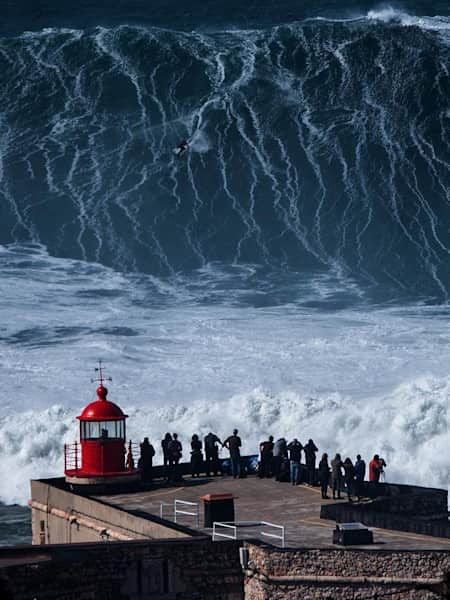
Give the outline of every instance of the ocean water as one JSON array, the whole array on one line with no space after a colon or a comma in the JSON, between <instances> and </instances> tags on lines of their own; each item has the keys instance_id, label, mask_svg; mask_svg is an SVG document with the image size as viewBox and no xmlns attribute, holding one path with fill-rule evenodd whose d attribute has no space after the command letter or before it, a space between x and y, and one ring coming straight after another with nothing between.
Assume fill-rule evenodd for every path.
<instances>
[{"instance_id":1,"label":"ocean water","mask_svg":"<svg viewBox=\"0 0 450 600\"><path fill-rule=\"evenodd\" d=\"M63 474L63 444L77 439L77 415L95 396L94 368L100 358L112 379L109 396L129 414L127 433L134 441L148 435L156 447L166 431L177 431L186 446L192 433L227 435L237 426L249 454L266 435L314 439L321 451L368 458L376 452L386 457L388 480L449 487L450 303L450 10L446 2L404 2L400 5L369 2L255 2L147 3L141 2L23 3L8 4L0 34L0 543L17 543L29 540L29 479ZM179 160L172 150L183 137L189 140L189 151Z\"/></svg>"}]
</instances>

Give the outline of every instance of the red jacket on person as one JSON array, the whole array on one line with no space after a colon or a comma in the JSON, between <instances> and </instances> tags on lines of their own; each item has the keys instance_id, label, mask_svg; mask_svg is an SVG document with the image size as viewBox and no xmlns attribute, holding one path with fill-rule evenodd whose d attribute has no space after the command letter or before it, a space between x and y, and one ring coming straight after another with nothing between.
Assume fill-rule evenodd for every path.
<instances>
[{"instance_id":1,"label":"red jacket on person","mask_svg":"<svg viewBox=\"0 0 450 600\"><path fill-rule=\"evenodd\" d=\"M379 482L380 476L384 466L386 466L384 459L378 457L376 454L369 464L369 482Z\"/></svg>"}]
</instances>

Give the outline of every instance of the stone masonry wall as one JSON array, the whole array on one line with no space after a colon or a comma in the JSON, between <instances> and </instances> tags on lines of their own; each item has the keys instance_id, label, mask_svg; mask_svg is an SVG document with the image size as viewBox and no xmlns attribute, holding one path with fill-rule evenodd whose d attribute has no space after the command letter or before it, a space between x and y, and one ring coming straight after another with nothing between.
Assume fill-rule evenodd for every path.
<instances>
[{"instance_id":1,"label":"stone masonry wall","mask_svg":"<svg viewBox=\"0 0 450 600\"><path fill-rule=\"evenodd\" d=\"M188 541L146 542L113 542L48 546L21 548L25 556L20 556L21 549L0 549L0 595L2 600L28 600L35 598L42 600L142 600L146 599L165 600L241 600L243 596L243 577L239 562L238 544L231 542L212 542L208 537ZM9 566L2 566L7 558Z\"/></svg>"},{"instance_id":2,"label":"stone masonry wall","mask_svg":"<svg viewBox=\"0 0 450 600\"><path fill-rule=\"evenodd\" d=\"M420 600L442 597L450 597L448 588L445 583L436 583L447 579L450 572L450 551L372 551L340 549L302 550L286 551L249 544L245 544L249 551L249 563L245 579L245 600L288 600L296 598L309 599L356 599L360 600L374 598L376 594L392 594L391 598L412 598Z\"/></svg>"}]
</instances>

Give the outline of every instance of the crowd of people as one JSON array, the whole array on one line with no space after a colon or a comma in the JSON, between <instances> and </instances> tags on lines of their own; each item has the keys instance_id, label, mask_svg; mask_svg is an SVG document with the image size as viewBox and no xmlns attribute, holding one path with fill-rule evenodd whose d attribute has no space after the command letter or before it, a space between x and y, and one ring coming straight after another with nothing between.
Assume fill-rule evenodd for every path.
<instances>
[{"instance_id":1,"label":"crowd of people","mask_svg":"<svg viewBox=\"0 0 450 600\"><path fill-rule=\"evenodd\" d=\"M304 446L295 438L289 443L282 437L275 441L272 435L265 441L261 442L259 449L260 453L258 476L262 478L267 477L274 477L276 481L289 481L293 485L304 483L311 486L320 485L323 499L329 498L327 488L331 487L332 499L340 499L344 488L350 501L356 496L358 500L361 498L366 474L366 463L358 453L354 464L349 456L343 460L338 452L329 463L328 453L323 453L316 469L316 458L318 449L313 440L309 439ZM369 463L369 482L379 482L386 466L386 461L376 453ZM304 462L302 462L302 452L304 457Z\"/></svg>"},{"instance_id":2,"label":"crowd of people","mask_svg":"<svg viewBox=\"0 0 450 600\"><path fill-rule=\"evenodd\" d=\"M219 437L211 432L206 435L202 443L197 434L193 434L190 444L190 464L192 477L199 477L203 471L207 476L223 473L219 456L220 447L228 448L230 456L230 469L234 479L241 475L241 459L240 450L242 443L236 428L229 437L223 443ZM183 448L177 434L166 433L161 443L163 458L164 476L167 481L175 481L181 479L177 467L183 455ZM152 480L153 459L156 451L147 438L140 444L140 455L138 466L142 473L142 478L145 483ZM205 453L203 456L203 448Z\"/></svg>"},{"instance_id":3,"label":"crowd of people","mask_svg":"<svg viewBox=\"0 0 450 600\"><path fill-rule=\"evenodd\" d=\"M330 487L333 499L340 499L344 489L350 502L355 497L359 500L363 494L363 485L366 475L366 463L358 453L354 463L349 456L343 460L338 452L329 463L328 453L323 453L317 466L318 448L310 438L304 446L296 437L288 443L284 436L275 441L272 435L266 440L260 443L257 473L260 478L273 478L277 481L288 481L293 485L306 484L312 486L320 485L323 499L327 499ZM223 441L211 431L201 440L197 434L192 435L190 446L190 470L192 478L199 477L203 472L207 476L223 474L223 464L219 457L220 448L226 448L229 452L229 470L234 478L240 477L242 472L241 457L242 442L236 429ZM178 481L181 477L177 467L183 455L183 448L177 434L166 433L161 443L163 458L164 476L167 481ZM147 437L140 445L141 452L138 464L144 482L151 482L152 478L153 458L156 452ZM384 459L375 453L368 466L368 482L379 482L386 466Z\"/></svg>"}]
</instances>

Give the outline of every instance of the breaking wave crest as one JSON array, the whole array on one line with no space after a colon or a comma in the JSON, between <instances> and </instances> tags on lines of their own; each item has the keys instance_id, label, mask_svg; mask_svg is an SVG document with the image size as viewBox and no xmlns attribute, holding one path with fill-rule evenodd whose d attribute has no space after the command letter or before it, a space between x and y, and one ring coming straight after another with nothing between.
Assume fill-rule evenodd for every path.
<instances>
[{"instance_id":1,"label":"breaking wave crest","mask_svg":"<svg viewBox=\"0 0 450 600\"><path fill-rule=\"evenodd\" d=\"M450 418L447 400L450 390L450 379L438 380L432 377L419 379L398 387L389 395L371 398L357 406L352 399L337 392L320 396L303 396L289 391L274 395L260 388L225 399L220 403L198 402L188 405L170 405L163 408L151 407L126 407L129 414L128 435L136 440L148 435L158 451L157 459L159 463L160 440L166 430L177 431L185 448L184 456L186 461L191 434L195 432L203 436L211 430L224 437L237 425L243 440L245 453L256 453L260 440L267 435L297 437L303 442L312 436L321 451L327 451L330 455L338 451L353 458L359 452L367 459L376 452L383 454L388 464L386 480L447 487L450 476L447 449L450 442ZM28 411L0 420L0 476L7 484L2 486L0 502L25 504L29 495L28 479L50 476L61 476L63 469L63 443L73 443L77 436L74 411L60 406L54 406L41 411Z\"/></svg>"}]
</instances>

